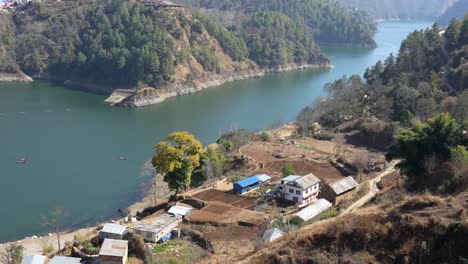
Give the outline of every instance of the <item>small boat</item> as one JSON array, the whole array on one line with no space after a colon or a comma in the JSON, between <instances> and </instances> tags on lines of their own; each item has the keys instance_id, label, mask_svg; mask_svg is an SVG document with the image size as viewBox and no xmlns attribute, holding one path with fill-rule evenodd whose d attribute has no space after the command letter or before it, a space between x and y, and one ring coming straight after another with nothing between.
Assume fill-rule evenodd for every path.
<instances>
[{"instance_id":1,"label":"small boat","mask_svg":"<svg viewBox=\"0 0 468 264\"><path fill-rule=\"evenodd\" d=\"M125 156L121 156L120 155L119 160L126 160L129 159Z\"/></svg>"},{"instance_id":2,"label":"small boat","mask_svg":"<svg viewBox=\"0 0 468 264\"><path fill-rule=\"evenodd\" d=\"M71 109L67 108L66 111L71 111Z\"/></svg>"},{"instance_id":3,"label":"small boat","mask_svg":"<svg viewBox=\"0 0 468 264\"><path fill-rule=\"evenodd\" d=\"M15 162L18 163L24 164L28 161L27 160L26 158L23 158L19 159Z\"/></svg>"}]
</instances>

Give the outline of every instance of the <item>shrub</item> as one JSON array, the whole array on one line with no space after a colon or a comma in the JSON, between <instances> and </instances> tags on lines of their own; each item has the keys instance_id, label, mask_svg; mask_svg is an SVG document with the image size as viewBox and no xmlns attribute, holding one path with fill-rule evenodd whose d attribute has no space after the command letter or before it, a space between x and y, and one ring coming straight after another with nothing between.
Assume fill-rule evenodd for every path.
<instances>
[{"instance_id":1,"label":"shrub","mask_svg":"<svg viewBox=\"0 0 468 264\"><path fill-rule=\"evenodd\" d=\"M263 131L260 136L262 141L266 142L269 141L271 140L269 139L271 139L269 134L267 132Z\"/></svg>"},{"instance_id":2,"label":"shrub","mask_svg":"<svg viewBox=\"0 0 468 264\"><path fill-rule=\"evenodd\" d=\"M47 245L42 248L42 252L44 255L48 255L52 253L54 251L54 247L51 245Z\"/></svg>"},{"instance_id":3,"label":"shrub","mask_svg":"<svg viewBox=\"0 0 468 264\"><path fill-rule=\"evenodd\" d=\"M285 163L287 164L284 164L282 168L282 172L284 177L291 175L295 175L296 173L293 167L290 163Z\"/></svg>"},{"instance_id":4,"label":"shrub","mask_svg":"<svg viewBox=\"0 0 468 264\"><path fill-rule=\"evenodd\" d=\"M295 226L301 226L304 221L302 221L304 220L298 217L294 217L289 220L289 224Z\"/></svg>"},{"instance_id":5,"label":"shrub","mask_svg":"<svg viewBox=\"0 0 468 264\"><path fill-rule=\"evenodd\" d=\"M336 209L332 209L330 210L329 210L325 212L320 216L320 220L322 220L334 217L334 216L338 215L338 211Z\"/></svg>"}]
</instances>

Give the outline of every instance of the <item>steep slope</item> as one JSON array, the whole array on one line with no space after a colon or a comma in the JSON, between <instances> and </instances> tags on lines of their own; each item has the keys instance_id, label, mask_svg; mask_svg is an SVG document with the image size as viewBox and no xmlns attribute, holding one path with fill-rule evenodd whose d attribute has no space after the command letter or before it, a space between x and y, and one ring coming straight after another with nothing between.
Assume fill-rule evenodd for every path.
<instances>
[{"instance_id":1,"label":"steep slope","mask_svg":"<svg viewBox=\"0 0 468 264\"><path fill-rule=\"evenodd\" d=\"M445 26L448 25L453 18L456 18L460 20L463 20L465 13L468 12L468 1L466 0L460 0L449 8L437 19L437 23L438 23Z\"/></svg>"},{"instance_id":2,"label":"steep slope","mask_svg":"<svg viewBox=\"0 0 468 264\"><path fill-rule=\"evenodd\" d=\"M272 244L268 244L260 248L251 256L246 258L238 263L364 263L464 263L468 261L468 255L465 244L465 239L468 235L468 193L462 193L452 197L440 197L428 195L419 195L407 198L391 207L386 205L361 209L354 214L339 217L335 219L318 223L290 235Z\"/></svg>"},{"instance_id":3,"label":"steep slope","mask_svg":"<svg viewBox=\"0 0 468 264\"><path fill-rule=\"evenodd\" d=\"M375 42L373 38L376 28L370 19L363 12L355 12L347 8L341 6L337 1L313 0L281 1L283 0L242 0L238 1L228 0L177 0L179 2L201 10L210 17L224 23L229 26L233 25L239 27L244 19L248 19L253 13L261 11L271 11L283 13L299 24L305 27L314 37L317 42L349 45L375 46Z\"/></svg>"},{"instance_id":4,"label":"steep slope","mask_svg":"<svg viewBox=\"0 0 468 264\"><path fill-rule=\"evenodd\" d=\"M453 21L442 35L443 30L435 25L429 29L413 32L403 41L397 56L391 55L383 62L379 62L375 65L367 69L362 78L357 75L343 78L327 85L329 93L325 99L318 100L300 113L298 120L307 134L309 125L318 122L325 128L346 133L352 131L348 138L354 142L370 142L372 138L391 139L399 126L405 126L418 120L425 121L436 113L443 112L449 112L462 124L468 119L466 108L468 93L468 66L466 62L468 58L468 18L463 21ZM385 145L379 147L385 150Z\"/></svg>"},{"instance_id":5,"label":"steep slope","mask_svg":"<svg viewBox=\"0 0 468 264\"><path fill-rule=\"evenodd\" d=\"M111 0L97 1L76 0L43 3L37 2L30 2L17 8L13 20L16 31L16 42L15 49L10 49L21 69L33 77L64 81L72 85L84 86L95 92L109 93L117 88L146 87L154 87L163 90L165 94L180 94L192 91L198 87L211 86L229 80L246 78L261 74L265 71L307 66L329 67L329 61L321 52L311 36L307 34L295 23L285 16L277 17L280 24L268 24L259 40L260 46L254 48L246 45L244 38L250 41L253 30L246 30L239 32L228 30L203 15L179 6L169 8L147 5L138 1ZM259 59L252 60L248 58L260 58L265 50L270 51L274 60L267 64L261 63ZM276 32L286 32L289 28L293 30L283 35L285 43L273 43ZM12 39L11 31L3 30L2 37ZM147 94L156 94L153 90Z\"/></svg>"},{"instance_id":6,"label":"steep slope","mask_svg":"<svg viewBox=\"0 0 468 264\"><path fill-rule=\"evenodd\" d=\"M15 61L15 57L14 48L15 40L14 27L9 14L4 13L0 13L0 72L13 73L18 72L19 68Z\"/></svg>"},{"instance_id":7,"label":"steep slope","mask_svg":"<svg viewBox=\"0 0 468 264\"><path fill-rule=\"evenodd\" d=\"M348 7L366 12L375 19L412 19L431 20L433 21L458 0L410 0L412 1L405 0L337 0L342 4Z\"/></svg>"}]
</instances>

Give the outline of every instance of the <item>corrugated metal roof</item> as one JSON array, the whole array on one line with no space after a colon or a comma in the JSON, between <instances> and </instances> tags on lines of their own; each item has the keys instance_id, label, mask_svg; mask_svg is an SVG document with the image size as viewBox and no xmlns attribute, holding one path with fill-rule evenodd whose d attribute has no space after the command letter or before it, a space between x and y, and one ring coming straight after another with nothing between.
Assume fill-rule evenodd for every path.
<instances>
[{"instance_id":1,"label":"corrugated metal roof","mask_svg":"<svg viewBox=\"0 0 468 264\"><path fill-rule=\"evenodd\" d=\"M255 177L257 176L254 176L241 180L235 183L243 188L260 182L259 178Z\"/></svg>"},{"instance_id":2,"label":"corrugated metal roof","mask_svg":"<svg viewBox=\"0 0 468 264\"><path fill-rule=\"evenodd\" d=\"M127 233L127 227L121 225L113 224L105 224L101 231L100 232L115 234L123 235Z\"/></svg>"},{"instance_id":3,"label":"corrugated metal roof","mask_svg":"<svg viewBox=\"0 0 468 264\"><path fill-rule=\"evenodd\" d=\"M265 174L261 174L254 176L256 177L262 182L266 182L270 180L271 178L271 177Z\"/></svg>"},{"instance_id":4,"label":"corrugated metal roof","mask_svg":"<svg viewBox=\"0 0 468 264\"><path fill-rule=\"evenodd\" d=\"M338 195L357 187L359 185L354 179L351 175L347 177L329 184L330 188Z\"/></svg>"},{"instance_id":5,"label":"corrugated metal roof","mask_svg":"<svg viewBox=\"0 0 468 264\"><path fill-rule=\"evenodd\" d=\"M50 262L48 263L51 264L80 264L81 258L66 257L62 256L54 256Z\"/></svg>"},{"instance_id":6,"label":"corrugated metal roof","mask_svg":"<svg viewBox=\"0 0 468 264\"><path fill-rule=\"evenodd\" d=\"M310 173L306 175L295 180L294 182L299 186L304 189L310 188L312 186L320 182L320 179L316 177L313 173Z\"/></svg>"},{"instance_id":7,"label":"corrugated metal roof","mask_svg":"<svg viewBox=\"0 0 468 264\"><path fill-rule=\"evenodd\" d=\"M22 260L21 264L44 264L46 257L42 255L30 255L28 256L24 256Z\"/></svg>"},{"instance_id":8,"label":"corrugated metal roof","mask_svg":"<svg viewBox=\"0 0 468 264\"><path fill-rule=\"evenodd\" d=\"M284 232L277 228L273 228L266 230L262 237L262 239L264 243L271 242L283 236L284 234Z\"/></svg>"},{"instance_id":9,"label":"corrugated metal roof","mask_svg":"<svg viewBox=\"0 0 468 264\"><path fill-rule=\"evenodd\" d=\"M193 208L178 206L172 206L168 211L168 213L178 215L185 216L190 213L193 209Z\"/></svg>"},{"instance_id":10,"label":"corrugated metal roof","mask_svg":"<svg viewBox=\"0 0 468 264\"><path fill-rule=\"evenodd\" d=\"M310 205L299 212L295 214L295 215L299 217L305 221L307 221L324 212L329 209L333 205L325 199L319 199L319 200Z\"/></svg>"},{"instance_id":11,"label":"corrugated metal roof","mask_svg":"<svg viewBox=\"0 0 468 264\"><path fill-rule=\"evenodd\" d=\"M156 233L160 232L162 229L168 226L174 222L177 221L182 218L181 216L177 216L175 217L171 215L167 214L164 214L152 221L143 221L139 222L134 226L131 228L138 230L149 232Z\"/></svg>"},{"instance_id":12,"label":"corrugated metal roof","mask_svg":"<svg viewBox=\"0 0 468 264\"><path fill-rule=\"evenodd\" d=\"M122 257L126 255L128 250L128 241L124 240L105 239L103 243L99 252L100 257L101 256L113 256Z\"/></svg>"},{"instance_id":13,"label":"corrugated metal roof","mask_svg":"<svg viewBox=\"0 0 468 264\"><path fill-rule=\"evenodd\" d=\"M297 180L297 179L301 178L301 176L295 175L292 175L285 177L280 180L285 182L285 183Z\"/></svg>"}]
</instances>

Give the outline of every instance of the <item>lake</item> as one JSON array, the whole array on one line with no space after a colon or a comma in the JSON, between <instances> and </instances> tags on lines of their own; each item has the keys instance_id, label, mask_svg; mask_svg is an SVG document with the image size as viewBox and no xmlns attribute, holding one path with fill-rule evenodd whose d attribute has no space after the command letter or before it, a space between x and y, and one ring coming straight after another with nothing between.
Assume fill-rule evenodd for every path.
<instances>
[{"instance_id":1,"label":"lake","mask_svg":"<svg viewBox=\"0 0 468 264\"><path fill-rule=\"evenodd\" d=\"M264 129L277 120L285 122L293 121L301 109L324 94L323 85L345 75L362 74L366 68L385 58L392 52L397 53L401 42L410 32L431 26L429 22L413 22L387 22L379 24L376 40L379 46L375 49L326 47L322 48L330 58L335 68L328 70L313 70L274 74L258 79L251 79L230 83L194 94L171 98L158 105L132 109L110 107L103 102L105 97L67 89L45 82L0 84L0 199L1 203L0 232L0 242L48 232L41 224L41 216L58 207L67 208L64 223L67 227L80 227L116 216L118 208L125 208L140 198L144 186L151 178L143 173L144 164L154 153L154 145L165 138L169 132L184 130L192 133L205 144L213 142L223 133L231 128ZM15 163L22 157L27 157L27 164ZM127 156L129 160L119 161L118 156Z\"/></svg>"}]
</instances>

